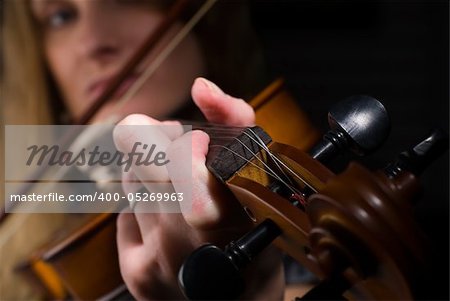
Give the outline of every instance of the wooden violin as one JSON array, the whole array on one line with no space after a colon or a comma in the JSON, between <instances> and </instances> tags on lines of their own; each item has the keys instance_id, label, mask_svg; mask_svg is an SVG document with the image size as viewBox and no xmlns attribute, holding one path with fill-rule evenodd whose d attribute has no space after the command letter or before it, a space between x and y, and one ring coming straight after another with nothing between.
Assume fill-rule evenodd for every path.
<instances>
[{"instance_id":1,"label":"wooden violin","mask_svg":"<svg viewBox=\"0 0 450 301\"><path fill-rule=\"evenodd\" d=\"M245 284L240 272L266 247L272 242L320 278L322 282L303 296L300 300L339 300L343 299L400 300L412 300L420 296L420 278L426 271L426 248L422 233L414 219L411 204L419 189L417 177L431 161L448 149L448 137L441 130L435 130L425 139L409 150L401 154L398 159L383 170L373 173L356 163L351 163L343 173L335 175L322 164L344 148L352 148L358 153L364 153L378 147L389 131L389 119L381 104L374 99L366 96L357 96L348 99L328 114L332 130L307 154L293 147L275 142L262 129L257 127L246 130L207 163L209 170L232 191L255 226L251 232L227 245L223 251L214 245L208 244L197 249L185 262L179 273L180 284L188 298L194 300L237 299L244 291Z\"/></svg>"},{"instance_id":2,"label":"wooden violin","mask_svg":"<svg viewBox=\"0 0 450 301\"><path fill-rule=\"evenodd\" d=\"M254 231L228 246L224 252L212 245L203 246L187 260L181 272L182 285L188 297L194 299L220 299L237 297L243 287L239 272L228 267L245 266L265 247L274 240L276 245L293 257L324 281L303 298L333 299L343 296L349 299L371 298L376 299L413 299L415 275L425 269L425 251L421 232L411 214L411 199L417 194L418 186L416 176L432 158L445 149L445 137L438 133L416 147L422 152L411 151L402 158L414 156L417 162L399 161L384 171L372 173L354 162L342 175L336 175L316 159L326 160L335 150L328 140L312 149L312 157L297 148L309 149L317 139L317 134L306 121L306 116L293 106L292 98L282 88L282 81L276 81L251 102L259 107L257 119L265 112L287 114L299 123L292 125L299 129L296 135L286 136L286 128L269 128L270 136L259 128L244 130L236 145L230 145L208 159L208 168L233 192L256 227ZM101 214L81 229L49 248L36 252L26 266L21 267L54 298L97 299L118 297L126 291L119 272L115 236L115 214ZM374 134L380 138L370 140L368 146L358 131L350 139L338 134L336 139L347 139L346 144L363 152L375 147L387 136L387 116L382 111L375 119L383 125ZM345 118L335 111L334 121L337 129L344 126ZM271 141L279 133L285 143L295 143L297 147ZM223 269L205 270L201 267L215 268L218 264ZM278 168L278 175L274 177L274 171ZM210 282L205 287L205 278ZM94 264L98 269L92 270Z\"/></svg>"},{"instance_id":3,"label":"wooden violin","mask_svg":"<svg viewBox=\"0 0 450 301\"><path fill-rule=\"evenodd\" d=\"M280 144L266 140L268 149L261 151L259 144L253 145L256 157L248 160L260 167L256 170L252 164L244 164L241 168L232 170L228 178L220 177L239 200L258 231L271 233L261 245L269 244L274 238L276 244L308 268L324 281L315 289L304 298L336 298L343 295L350 299L370 298L375 299L411 299L416 296L413 289L415 279L413 274L420 272L425 256L419 230L412 217L409 201L417 190L416 176L409 170L401 170L394 176L384 172L372 173L353 163L343 175L336 175L326 167L306 153L318 139L318 133L309 123L304 113L297 109L291 98L282 88L281 82L277 82L263 92L251 102L257 113L257 122L269 135L262 134L261 139L269 137ZM122 293L126 289L120 276L115 239L115 214L100 214L69 236L33 253L30 259L18 269L29 276L51 299L85 299L112 298ZM281 185L274 183L257 157L274 169L274 164L268 153L275 154L289 167L281 169L288 174L292 170L304 180L299 180L289 174L294 187L302 193L291 194ZM146 45L154 45L181 11L185 1L177 1L170 16ZM109 90L78 123L86 123L114 91L114 83ZM131 70L140 59L136 59L124 69ZM332 288L336 288L329 297L323 293ZM210 169L217 174L216 166L210 165ZM240 274L233 270L234 281ZM188 281L197 282L193 275ZM144 51L135 57L145 56ZM323 153L328 153L325 148L321 148ZM280 115L274 110L282 110Z\"/></svg>"}]
</instances>

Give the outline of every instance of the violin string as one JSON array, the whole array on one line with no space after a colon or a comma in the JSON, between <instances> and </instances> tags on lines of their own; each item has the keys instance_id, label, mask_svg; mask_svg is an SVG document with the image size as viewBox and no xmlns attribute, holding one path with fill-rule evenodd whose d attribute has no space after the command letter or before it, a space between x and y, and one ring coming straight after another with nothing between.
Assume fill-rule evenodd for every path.
<instances>
[{"instance_id":1,"label":"violin string","mask_svg":"<svg viewBox=\"0 0 450 301\"><path fill-rule=\"evenodd\" d=\"M260 144L259 145L264 148L271 158L273 160L274 164L276 164L279 169L285 176L292 185L294 185L290 178L287 175L284 171L285 170L278 165L280 164L295 177L298 179L311 189L312 191L317 192L317 190L313 187L302 177L297 173L290 168L284 161L279 158L272 152L270 150L264 143L258 135L250 128L249 127L248 131L252 132L254 136L258 139ZM253 138L250 136L245 132L244 133L251 139Z\"/></svg>"},{"instance_id":2,"label":"violin string","mask_svg":"<svg viewBox=\"0 0 450 301\"><path fill-rule=\"evenodd\" d=\"M275 156L274 159L276 160L294 176L296 177L312 190L313 192L317 192L317 190L313 187L305 180L301 177L286 164L280 159Z\"/></svg>"},{"instance_id":3,"label":"violin string","mask_svg":"<svg viewBox=\"0 0 450 301\"><path fill-rule=\"evenodd\" d=\"M213 148L222 148L232 153L243 160L247 163L251 164L252 166L261 171L262 171L267 174L278 180L279 179L278 175L275 174L269 171L268 171L249 160L240 154L231 149L226 146L217 144L213 144L208 147ZM221 159L219 158L218 158L219 160Z\"/></svg>"},{"instance_id":4,"label":"violin string","mask_svg":"<svg viewBox=\"0 0 450 301\"><path fill-rule=\"evenodd\" d=\"M250 128L246 129L251 132L256 139L257 140L256 142L254 138L245 131L244 132L245 135L257 143L260 147L264 149L274 163L284 176L290 183L292 186L293 184L291 180L277 162L274 158L275 155L272 152L257 134Z\"/></svg>"},{"instance_id":5,"label":"violin string","mask_svg":"<svg viewBox=\"0 0 450 301\"><path fill-rule=\"evenodd\" d=\"M278 162L285 168L294 176L298 179L315 192L316 192L316 189L311 186L310 184L294 171L290 168L281 160L276 156L274 154L273 159L276 160ZM254 140L253 138L249 136L249 138L253 140L259 145L263 148L267 148L266 152L267 151L269 154L273 154L272 153L264 143L259 143L259 142ZM256 133L253 133L258 137L260 137L256 135Z\"/></svg>"},{"instance_id":6,"label":"violin string","mask_svg":"<svg viewBox=\"0 0 450 301\"><path fill-rule=\"evenodd\" d=\"M245 130L242 133L244 134L257 144L260 148L264 149L277 166L278 168L288 181L293 185L292 181L283 170L285 169L291 174L315 192L317 190L313 187L305 180L298 174L293 170L282 160L275 155L265 144L261 139L251 128L247 128L246 130L250 131L253 135L247 134ZM226 140L224 138L231 140L235 139L237 137L214 136L214 138ZM237 140L246 147L240 140ZM283 165L284 169L279 166L279 165ZM252 137L255 136L258 140Z\"/></svg>"},{"instance_id":7,"label":"violin string","mask_svg":"<svg viewBox=\"0 0 450 301\"><path fill-rule=\"evenodd\" d=\"M194 128L191 130L201 130L205 132L212 138L217 138L217 135L224 135L233 136L235 137L241 134L243 130L242 129L228 128L212 128L214 127L206 128L202 128L196 127L198 128Z\"/></svg>"},{"instance_id":8,"label":"violin string","mask_svg":"<svg viewBox=\"0 0 450 301\"><path fill-rule=\"evenodd\" d=\"M311 185L294 171L290 168L281 160L269 149L258 135L250 128L238 128L240 133L244 134L250 139L257 144L260 148L265 150L266 152L283 175L284 177L290 184L288 184L279 176L273 176L276 172L274 171L262 161L260 162L273 172L270 175L279 180L284 184L290 189L296 190L292 181L288 175L285 172L283 168L281 168L280 164L294 176L300 180L303 183L314 191L316 191ZM214 126L210 124L204 124L197 129L204 129L210 136L212 141L214 139L220 139L222 143L226 140L237 140L241 144L249 151L259 160L261 160L258 156L249 149L242 141L238 139L234 136L217 136L215 132L229 132L233 135L236 131L231 131L226 127L222 126L217 128L214 132L209 129L205 128L209 126L212 127ZM247 131L251 132L251 135L246 132ZM249 162L248 159L244 161ZM234 127L229 127L232 129Z\"/></svg>"},{"instance_id":9,"label":"violin string","mask_svg":"<svg viewBox=\"0 0 450 301\"><path fill-rule=\"evenodd\" d=\"M212 139L231 138L233 138L241 134L242 133L241 131L237 132L232 131L226 132L228 131L207 130L203 132L207 133L210 137Z\"/></svg>"},{"instance_id":10,"label":"violin string","mask_svg":"<svg viewBox=\"0 0 450 301\"><path fill-rule=\"evenodd\" d=\"M245 148L252 154L252 156L262 163L264 167L268 169L271 173L277 175L277 179L287 186L289 187L293 187L292 186L287 184L272 168L268 165L255 153L249 148L246 144L236 137L235 140L236 140ZM267 147L267 150L263 149L267 152L265 153L270 153L270 151ZM261 145L259 145L260 147L261 149ZM263 145L265 146L264 142ZM293 190L292 188L291 190ZM294 190L293 192L295 192ZM270 158L270 155L269 156Z\"/></svg>"},{"instance_id":11,"label":"violin string","mask_svg":"<svg viewBox=\"0 0 450 301\"><path fill-rule=\"evenodd\" d=\"M254 139L250 136L244 132L244 134L245 134L256 143L258 144L260 148L264 150L273 161L286 179L289 183L289 185L286 181L282 180L281 176L278 176L278 180L284 184L287 187L294 193L301 193L295 187L292 181L291 180L276 162L273 158L275 157L275 156L272 151L268 148L262 140L256 133L252 132L260 141L259 142ZM268 168L274 173L277 174L274 170L267 165L262 162ZM255 153L255 157L259 159L259 158Z\"/></svg>"},{"instance_id":12,"label":"violin string","mask_svg":"<svg viewBox=\"0 0 450 301\"><path fill-rule=\"evenodd\" d=\"M142 74L131 86L115 105L113 109L115 113L119 112L123 107L142 87L146 82L155 72L166 59L181 42L189 33L192 29L202 18L218 0L207 0L194 15L165 47L157 56L153 62L147 66Z\"/></svg>"},{"instance_id":13,"label":"violin string","mask_svg":"<svg viewBox=\"0 0 450 301\"><path fill-rule=\"evenodd\" d=\"M233 151L229 148L227 147L223 147L234 154L238 156L246 162L258 167L260 169L269 174L273 177L278 180L288 188L294 193L298 193L298 191L294 186L293 188L292 181L290 185L285 181L269 166L255 153L243 142L238 138L234 136L234 140L238 141L239 143L251 153L254 158L261 162L266 169L264 169L258 166L249 160ZM264 143L261 144L257 143L258 144L260 148L264 149L267 153L271 153L271 151L266 147ZM288 178L286 174L284 174L286 178ZM262 147L263 144L266 148ZM255 140L253 139L256 142Z\"/></svg>"},{"instance_id":14,"label":"violin string","mask_svg":"<svg viewBox=\"0 0 450 301\"><path fill-rule=\"evenodd\" d=\"M292 186L287 183L277 174L270 170L265 169L259 166L253 162L247 159L241 155L229 148L223 145L210 145L213 147L219 147L223 148L244 160L245 162L250 164L255 168L270 176L279 181L283 184L293 193L300 193L296 188Z\"/></svg>"},{"instance_id":15,"label":"violin string","mask_svg":"<svg viewBox=\"0 0 450 301\"><path fill-rule=\"evenodd\" d=\"M234 126L221 124L208 122L201 121L183 120L176 120L185 125L190 125L197 129L208 128L228 129L244 130L248 126Z\"/></svg>"}]
</instances>

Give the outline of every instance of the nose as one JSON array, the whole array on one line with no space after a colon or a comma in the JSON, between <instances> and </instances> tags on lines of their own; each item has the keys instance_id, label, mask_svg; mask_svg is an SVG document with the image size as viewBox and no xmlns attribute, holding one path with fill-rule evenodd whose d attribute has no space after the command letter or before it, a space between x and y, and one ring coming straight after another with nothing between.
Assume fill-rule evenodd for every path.
<instances>
[{"instance_id":1,"label":"nose","mask_svg":"<svg viewBox=\"0 0 450 301\"><path fill-rule=\"evenodd\" d=\"M121 53L123 47L121 43L119 34L115 27L118 24L115 24L113 16L102 12L101 10L92 9L80 17L78 31L79 36L78 41L80 42L76 45L79 55L101 66L107 65L117 60Z\"/></svg>"}]
</instances>

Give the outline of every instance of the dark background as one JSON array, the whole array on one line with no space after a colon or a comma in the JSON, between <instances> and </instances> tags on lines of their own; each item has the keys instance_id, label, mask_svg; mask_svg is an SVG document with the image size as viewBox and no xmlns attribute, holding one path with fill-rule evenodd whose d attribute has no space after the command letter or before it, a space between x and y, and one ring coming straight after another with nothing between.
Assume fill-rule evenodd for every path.
<instances>
[{"instance_id":1,"label":"dark background","mask_svg":"<svg viewBox=\"0 0 450 301\"><path fill-rule=\"evenodd\" d=\"M298 99L302 107L321 130L327 130L326 113L331 104L355 94L371 95L384 103L391 117L392 127L390 136L381 149L363 161L373 168L381 167L399 153L420 140L432 127L441 126L448 134L449 116L449 50L448 1L403 1L397 0L387 1L328 1L322 0L300 1L271 1L253 0L252 5L252 17L262 42L273 76L282 75L287 81L288 88ZM448 152L429 167L422 177L424 192L415 207L417 219L430 240L432 253L430 260L432 264L432 273L424 278L428 299L449 299L449 279L449 166Z\"/></svg>"}]
</instances>

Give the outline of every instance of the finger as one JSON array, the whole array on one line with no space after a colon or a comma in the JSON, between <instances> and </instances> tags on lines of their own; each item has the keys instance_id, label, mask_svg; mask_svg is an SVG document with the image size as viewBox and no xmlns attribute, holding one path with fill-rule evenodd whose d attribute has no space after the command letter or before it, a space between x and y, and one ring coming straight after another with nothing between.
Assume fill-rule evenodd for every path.
<instances>
[{"instance_id":1,"label":"finger","mask_svg":"<svg viewBox=\"0 0 450 301\"><path fill-rule=\"evenodd\" d=\"M123 192L127 195L131 193L134 193L138 191L143 188L143 186L141 182L139 182L139 181L135 174L132 170L127 170L129 171L122 171L122 188Z\"/></svg>"},{"instance_id":2,"label":"finger","mask_svg":"<svg viewBox=\"0 0 450 301\"><path fill-rule=\"evenodd\" d=\"M146 189L141 182L136 182L137 178L132 170L131 171L123 173L122 181L123 181L122 185L127 198L130 202L130 206L132 210L128 209L128 211L133 212L132 215L140 233L141 239L147 242L151 239L153 233L158 226L160 217L159 212L163 211L157 202L149 202L147 196L150 192ZM138 195L141 201L137 201ZM142 201L142 199L146 199L146 201Z\"/></svg>"},{"instance_id":3,"label":"finger","mask_svg":"<svg viewBox=\"0 0 450 301\"><path fill-rule=\"evenodd\" d=\"M133 248L140 246L143 242L139 226L133 213L126 207L119 215L117 219L117 242L119 250L125 250Z\"/></svg>"},{"instance_id":4,"label":"finger","mask_svg":"<svg viewBox=\"0 0 450 301\"><path fill-rule=\"evenodd\" d=\"M150 204L146 195L150 194L144 186L137 178L132 170L128 172L123 172L122 177L122 182L123 190L126 195L128 200L130 203L130 208L133 213L136 220L139 226L142 230L141 232L142 234L146 233L152 229L158 222L157 221L158 218L156 213L160 212L161 209L156 202ZM150 212L154 214L145 214ZM139 197L140 201L136 201ZM147 201L142 201L143 198Z\"/></svg>"},{"instance_id":5,"label":"finger","mask_svg":"<svg viewBox=\"0 0 450 301\"><path fill-rule=\"evenodd\" d=\"M233 229L241 225L243 211L234 199L231 193L220 183L215 178L207 169L205 164L208 151L208 147L209 139L208 135L201 131L193 131L184 135L172 143L167 151L172 160L167 167L174 187L177 192L190 193L190 199L179 203L183 215L186 221L190 226L199 230L215 230L221 228L226 228ZM173 154L178 154L183 151L188 144L192 144L192 168L185 168L186 162Z\"/></svg>"},{"instance_id":6,"label":"finger","mask_svg":"<svg viewBox=\"0 0 450 301\"><path fill-rule=\"evenodd\" d=\"M205 183L208 179L208 171L204 168L208 147L209 139L208 135L200 131L193 131L183 136L172 144L167 151L172 160L168 165L168 169L171 180L174 187L177 192L182 193L186 196L182 202L180 202L180 207L185 218L189 225L194 225L201 224L210 220L216 220L219 213L217 207L210 202L204 202L207 193L206 188L203 192L197 183ZM191 161L189 166L185 166L187 162L177 156L184 150L186 151L186 145L192 145L191 154ZM202 194L201 201L198 196L199 194Z\"/></svg>"},{"instance_id":7,"label":"finger","mask_svg":"<svg viewBox=\"0 0 450 301\"><path fill-rule=\"evenodd\" d=\"M167 136L170 140L174 140L181 136L184 132L181 122L174 120L170 120L160 121L143 114L131 114L126 117L120 121L117 125L122 125L120 126L129 125L129 126L136 125L151 125L160 126L159 129L163 131Z\"/></svg>"},{"instance_id":8,"label":"finger","mask_svg":"<svg viewBox=\"0 0 450 301\"><path fill-rule=\"evenodd\" d=\"M184 128L181 122L176 120L164 120L166 121L161 121L162 126L161 129L169 138L172 141L180 137L184 132Z\"/></svg>"},{"instance_id":9,"label":"finger","mask_svg":"<svg viewBox=\"0 0 450 301\"><path fill-rule=\"evenodd\" d=\"M124 164L124 171L127 172L132 169L135 175L141 180L148 190L152 191L152 183L162 183L170 181L165 166L164 167L166 149L171 142L171 138L166 133L163 129L162 123L144 115L130 115L119 123L114 129L113 134L115 145L122 153L126 154L126 164ZM157 162L156 157L161 155ZM139 125L137 126L129 126L131 125Z\"/></svg>"},{"instance_id":10,"label":"finger","mask_svg":"<svg viewBox=\"0 0 450 301\"><path fill-rule=\"evenodd\" d=\"M139 159L141 161L150 154L147 149L154 147L150 161L155 160L155 154L160 153L164 155L167 147L171 142L171 138L175 138L181 133L174 131L165 131L166 126L161 126L163 123L144 115L135 114L129 116L120 122L115 128L113 134L116 147L122 152L133 158L133 164L125 165L124 170L124 180L135 182L137 178L146 187L145 191L140 190L136 192L136 183L129 183L124 185L124 189L127 194L131 191L132 198L135 203L134 209L136 221L141 231L143 239L150 237L153 230L157 226L159 215L153 212L162 212L159 202L152 201L151 194L170 192L171 186L166 167L155 163L149 164L147 157L144 164L139 164ZM174 130L181 127L173 122L167 122ZM140 153L142 158L137 159Z\"/></svg>"},{"instance_id":11,"label":"finger","mask_svg":"<svg viewBox=\"0 0 450 301\"><path fill-rule=\"evenodd\" d=\"M253 110L249 104L244 101L244 100L232 97L226 94L213 83L203 78L197 78L195 81L191 91L193 99L196 104L205 116L208 121L215 123L219 123L234 126L250 126L255 124L255 115Z\"/></svg>"},{"instance_id":12,"label":"finger","mask_svg":"<svg viewBox=\"0 0 450 301\"><path fill-rule=\"evenodd\" d=\"M160 222L161 214L157 213L137 213L135 212L134 215L140 231L143 242L148 245L152 245L152 240L155 234L160 226ZM138 210L140 206L147 206L146 204L142 205L138 203L135 208L135 211ZM145 212L149 209L145 208Z\"/></svg>"}]
</instances>

